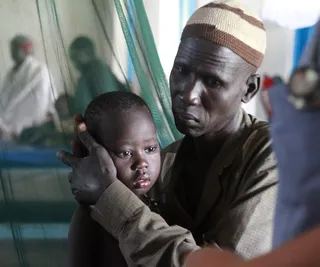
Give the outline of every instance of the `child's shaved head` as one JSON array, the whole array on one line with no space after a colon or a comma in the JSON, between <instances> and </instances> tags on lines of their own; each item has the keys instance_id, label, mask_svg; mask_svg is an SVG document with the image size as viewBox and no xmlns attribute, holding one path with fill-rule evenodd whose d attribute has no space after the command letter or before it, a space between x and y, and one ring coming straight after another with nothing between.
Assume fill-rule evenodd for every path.
<instances>
[{"instance_id":1,"label":"child's shaved head","mask_svg":"<svg viewBox=\"0 0 320 267\"><path fill-rule=\"evenodd\" d=\"M133 93L120 91L113 91L115 92L110 92L102 94L95 98L88 106L85 112L85 119L88 129L97 129L97 127L100 123L104 115L109 112L118 112L127 111L130 109L138 108L139 107L148 109L151 115L151 113L145 101L140 97Z\"/></svg>"}]
</instances>

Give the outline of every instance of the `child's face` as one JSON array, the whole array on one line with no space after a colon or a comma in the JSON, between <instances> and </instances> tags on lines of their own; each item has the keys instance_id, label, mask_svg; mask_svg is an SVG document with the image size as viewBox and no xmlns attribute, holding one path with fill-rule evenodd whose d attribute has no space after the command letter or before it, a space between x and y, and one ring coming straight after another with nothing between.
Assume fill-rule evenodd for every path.
<instances>
[{"instance_id":1,"label":"child's face","mask_svg":"<svg viewBox=\"0 0 320 267\"><path fill-rule=\"evenodd\" d=\"M151 115L146 107L136 107L127 111L117 112L111 112L104 117L97 132L103 146L107 148L113 160L117 170L117 178L136 194L141 195L147 193L159 176L161 163L160 156L160 151L156 133L156 129Z\"/></svg>"}]
</instances>

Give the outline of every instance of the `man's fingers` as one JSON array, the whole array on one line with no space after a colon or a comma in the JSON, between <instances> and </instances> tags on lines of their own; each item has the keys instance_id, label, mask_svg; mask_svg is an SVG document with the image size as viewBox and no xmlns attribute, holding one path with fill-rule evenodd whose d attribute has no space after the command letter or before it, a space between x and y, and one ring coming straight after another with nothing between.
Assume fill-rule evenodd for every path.
<instances>
[{"instance_id":1,"label":"man's fingers","mask_svg":"<svg viewBox=\"0 0 320 267\"><path fill-rule=\"evenodd\" d=\"M77 113L77 115L76 113L73 117L74 121L74 132L77 133L77 131L79 124L84 123L84 119L81 115Z\"/></svg>"},{"instance_id":2,"label":"man's fingers","mask_svg":"<svg viewBox=\"0 0 320 267\"><path fill-rule=\"evenodd\" d=\"M77 128L79 124L84 123L84 118L79 114L75 114L73 118L74 120L74 129L76 133L77 129Z\"/></svg>"},{"instance_id":3,"label":"man's fingers","mask_svg":"<svg viewBox=\"0 0 320 267\"><path fill-rule=\"evenodd\" d=\"M63 151L58 151L56 155L59 160L63 163L71 167L75 167L75 165L79 162L79 158L76 157L67 152Z\"/></svg>"},{"instance_id":4,"label":"man's fingers","mask_svg":"<svg viewBox=\"0 0 320 267\"><path fill-rule=\"evenodd\" d=\"M76 139L78 140L73 140L71 145L72 147L72 154L75 156L80 158L81 157L86 157L88 153L86 150L86 149L82 144L79 138Z\"/></svg>"},{"instance_id":5,"label":"man's fingers","mask_svg":"<svg viewBox=\"0 0 320 267\"><path fill-rule=\"evenodd\" d=\"M84 122L84 118L78 113L76 113L73 118L74 118L75 123L78 124L82 122Z\"/></svg>"},{"instance_id":6,"label":"man's fingers","mask_svg":"<svg viewBox=\"0 0 320 267\"><path fill-rule=\"evenodd\" d=\"M75 156L79 157L83 156L81 154L81 149L80 149L78 144L80 143L76 140L74 140L71 142L72 154Z\"/></svg>"},{"instance_id":7,"label":"man's fingers","mask_svg":"<svg viewBox=\"0 0 320 267\"><path fill-rule=\"evenodd\" d=\"M90 135L86 129L86 126L84 124L80 124L77 130L78 130L78 136L83 145L89 150L89 152L94 148L98 147L99 145L94 138Z\"/></svg>"}]
</instances>

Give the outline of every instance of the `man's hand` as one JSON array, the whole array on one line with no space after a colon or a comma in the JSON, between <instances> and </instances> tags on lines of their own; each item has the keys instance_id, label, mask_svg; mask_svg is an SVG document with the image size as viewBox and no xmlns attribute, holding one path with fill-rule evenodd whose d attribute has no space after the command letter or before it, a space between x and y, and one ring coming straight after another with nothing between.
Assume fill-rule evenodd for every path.
<instances>
[{"instance_id":1,"label":"man's hand","mask_svg":"<svg viewBox=\"0 0 320 267\"><path fill-rule=\"evenodd\" d=\"M81 142L78 136L78 129L80 124L84 123L84 118L79 114L75 114L73 118L74 118L74 124L75 122L74 131L77 136L76 140L73 140L72 145L72 154L77 157L84 157L88 155L88 151L87 150Z\"/></svg>"},{"instance_id":2,"label":"man's hand","mask_svg":"<svg viewBox=\"0 0 320 267\"><path fill-rule=\"evenodd\" d=\"M88 151L89 155L85 157L78 157L67 152L61 151L57 153L57 157L65 164L72 167L73 171L69 175L69 180L72 192L76 199L80 204L93 205L95 204L103 193L116 179L116 169L112 160L112 159L106 149L97 143L94 139L87 131L84 123L80 123L78 126L78 136L81 142Z\"/></svg>"}]
</instances>

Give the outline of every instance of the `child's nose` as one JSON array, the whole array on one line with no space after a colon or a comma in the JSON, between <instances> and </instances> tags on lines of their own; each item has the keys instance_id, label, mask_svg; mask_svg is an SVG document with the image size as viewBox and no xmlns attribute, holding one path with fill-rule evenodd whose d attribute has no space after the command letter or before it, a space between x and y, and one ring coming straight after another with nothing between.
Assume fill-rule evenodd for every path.
<instances>
[{"instance_id":1,"label":"child's nose","mask_svg":"<svg viewBox=\"0 0 320 267\"><path fill-rule=\"evenodd\" d=\"M147 169L148 167L148 161L147 163L146 159L142 158L138 158L140 159L137 159L136 163L135 166L136 164L135 170L140 170Z\"/></svg>"}]
</instances>

